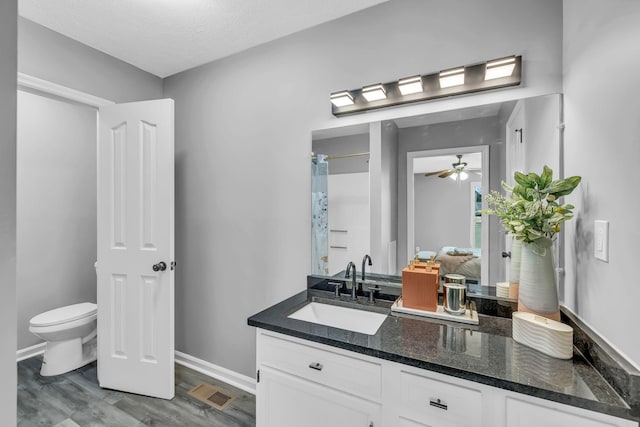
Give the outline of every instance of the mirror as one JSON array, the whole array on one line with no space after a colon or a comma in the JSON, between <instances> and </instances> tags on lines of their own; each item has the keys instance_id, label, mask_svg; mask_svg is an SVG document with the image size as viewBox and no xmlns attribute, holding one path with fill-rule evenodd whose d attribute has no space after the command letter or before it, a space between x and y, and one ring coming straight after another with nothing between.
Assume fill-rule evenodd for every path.
<instances>
[{"instance_id":1,"label":"mirror","mask_svg":"<svg viewBox=\"0 0 640 427\"><path fill-rule=\"evenodd\" d=\"M387 275L395 282L410 258L444 255L452 257L451 269L455 272L467 261L475 263L475 267L464 274L483 286L506 280L508 258L501 257L508 244L497 219L477 215L478 207L486 207L482 194L501 188L501 183L517 169L530 168L540 169L544 163L558 169L559 145L560 95L555 94L454 110L322 130L312 131L312 274L332 276L343 271L349 261L355 262L360 272L364 254L369 254L373 261L367 272ZM461 178L459 168L463 163L467 179L448 179L452 176Z\"/></svg>"},{"instance_id":2,"label":"mirror","mask_svg":"<svg viewBox=\"0 0 640 427\"><path fill-rule=\"evenodd\" d=\"M481 232L488 227L488 218L481 215L482 203L482 188L489 188L488 145L416 151L407 153L407 253L417 255L419 259L425 261L433 258L440 262L442 276L451 273L464 275L469 283L488 283L488 257L482 257L482 248L488 248L488 244L482 240L488 238L488 233Z\"/></svg>"}]
</instances>

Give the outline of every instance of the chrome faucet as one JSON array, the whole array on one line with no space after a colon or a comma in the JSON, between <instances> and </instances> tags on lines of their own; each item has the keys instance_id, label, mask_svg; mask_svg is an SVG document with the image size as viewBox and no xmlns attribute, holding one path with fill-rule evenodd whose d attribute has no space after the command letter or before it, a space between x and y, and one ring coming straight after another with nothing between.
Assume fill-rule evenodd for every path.
<instances>
[{"instance_id":1,"label":"chrome faucet","mask_svg":"<svg viewBox=\"0 0 640 427\"><path fill-rule=\"evenodd\" d=\"M365 280L365 270L366 262L368 259L368 265L371 266L372 266L372 262L371 258L367 253L363 258L362 263L362 267L361 271L362 281L363 283Z\"/></svg>"},{"instance_id":2,"label":"chrome faucet","mask_svg":"<svg viewBox=\"0 0 640 427\"><path fill-rule=\"evenodd\" d=\"M356 270L356 266L351 260L347 266L345 274L345 278L347 278L351 277L352 281L351 294L351 300L357 300L357 291ZM352 273L351 275L351 271L352 269Z\"/></svg>"}]
</instances>

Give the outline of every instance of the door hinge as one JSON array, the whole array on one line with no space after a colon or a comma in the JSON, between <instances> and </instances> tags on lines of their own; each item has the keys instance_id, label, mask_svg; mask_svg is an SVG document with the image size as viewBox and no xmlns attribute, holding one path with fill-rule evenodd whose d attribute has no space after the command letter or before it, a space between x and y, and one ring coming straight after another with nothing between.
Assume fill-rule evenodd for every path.
<instances>
[{"instance_id":1,"label":"door hinge","mask_svg":"<svg viewBox=\"0 0 640 427\"><path fill-rule=\"evenodd\" d=\"M257 370L256 377L257 383L261 382L260 381L260 370Z\"/></svg>"}]
</instances>

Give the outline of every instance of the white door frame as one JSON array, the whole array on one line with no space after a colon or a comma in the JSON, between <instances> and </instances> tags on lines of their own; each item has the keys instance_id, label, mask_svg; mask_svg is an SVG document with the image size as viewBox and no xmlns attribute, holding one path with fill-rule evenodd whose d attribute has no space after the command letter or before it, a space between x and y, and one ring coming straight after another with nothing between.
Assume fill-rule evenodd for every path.
<instances>
[{"instance_id":1,"label":"white door frame","mask_svg":"<svg viewBox=\"0 0 640 427\"><path fill-rule=\"evenodd\" d=\"M47 95L51 95L65 100L74 102L89 106L97 109L101 106L115 104L114 101L99 97L48 81L22 73L18 73L17 78L17 89L29 92L41 93ZM97 142L97 134L96 139Z\"/></svg>"},{"instance_id":2,"label":"white door frame","mask_svg":"<svg viewBox=\"0 0 640 427\"><path fill-rule=\"evenodd\" d=\"M525 106L523 100L518 100L505 125L506 141L505 154L505 172L506 170L505 182L510 185L515 185L513 177L515 171L523 172L525 161L525 151L522 145L525 113ZM511 258L503 258L504 262L501 266L502 272L500 277L505 277L505 281L510 281ZM512 237L508 235L504 235L504 242L505 252L511 254L512 246ZM519 135L516 135L516 126L521 126Z\"/></svg>"},{"instance_id":3,"label":"white door frame","mask_svg":"<svg viewBox=\"0 0 640 427\"><path fill-rule=\"evenodd\" d=\"M413 167L414 159L422 157L428 157L458 154L464 154L481 152L482 158L482 178L481 178L483 193L489 189L489 145L479 145L473 146L407 152L407 159L407 258L411 257L415 252L415 217L414 184L414 176ZM482 285L489 285L489 277L488 273L489 265L488 261L490 252L488 226L488 215L482 215L482 245L481 268L481 279L480 281ZM482 198L482 208L486 210L486 197Z\"/></svg>"}]
</instances>

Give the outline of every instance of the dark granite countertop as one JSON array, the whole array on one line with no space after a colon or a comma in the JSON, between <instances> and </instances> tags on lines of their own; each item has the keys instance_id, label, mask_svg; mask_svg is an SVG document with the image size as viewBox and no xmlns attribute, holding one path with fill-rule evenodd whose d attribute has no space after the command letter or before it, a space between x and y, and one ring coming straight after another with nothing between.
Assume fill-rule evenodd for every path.
<instances>
[{"instance_id":1,"label":"dark granite countertop","mask_svg":"<svg viewBox=\"0 0 640 427\"><path fill-rule=\"evenodd\" d=\"M336 304L347 303L332 298L330 293L308 290L291 297L250 317L247 321L249 325L355 352L412 366L500 388L628 419L640 421L640 414L637 407L631 408L575 347L573 360L562 360L550 357L516 342L511 337L511 319L491 316L481 315L479 325L471 325L396 314L389 315L375 335L368 335L293 319L286 317L314 299ZM379 301L372 307L362 300L359 304L365 309L389 312L389 301Z\"/></svg>"}]
</instances>

